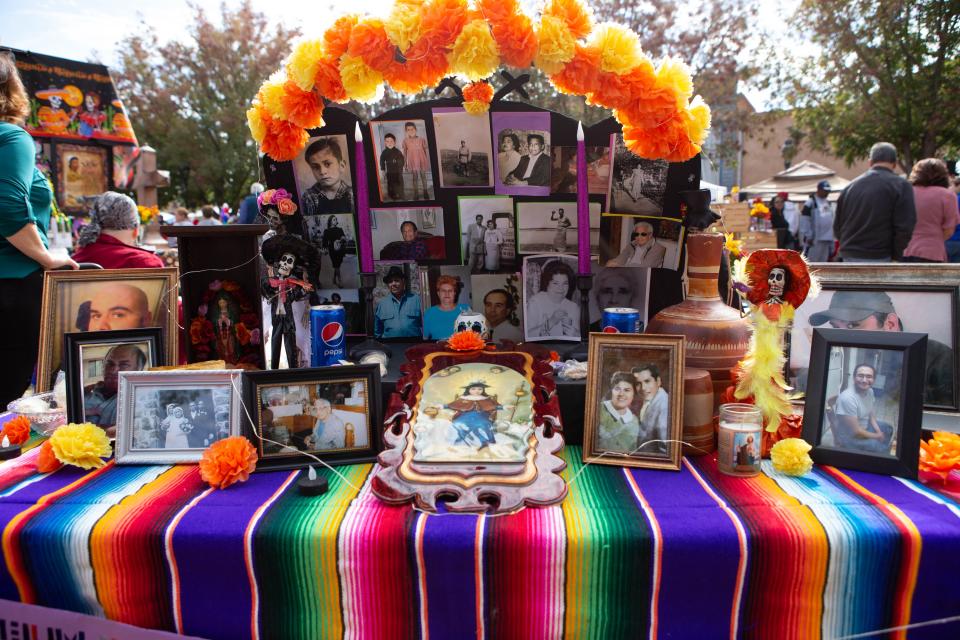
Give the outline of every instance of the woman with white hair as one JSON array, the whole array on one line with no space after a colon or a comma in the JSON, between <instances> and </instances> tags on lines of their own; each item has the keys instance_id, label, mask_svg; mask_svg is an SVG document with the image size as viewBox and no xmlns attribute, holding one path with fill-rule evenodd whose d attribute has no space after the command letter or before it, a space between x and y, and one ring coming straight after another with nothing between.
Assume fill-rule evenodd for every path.
<instances>
[{"instance_id":1,"label":"woman with white hair","mask_svg":"<svg viewBox=\"0 0 960 640\"><path fill-rule=\"evenodd\" d=\"M107 190L95 200L91 214L91 222L81 230L78 241L79 248L72 257L78 262L95 263L106 269L137 268L164 268L163 260L151 252L137 246L140 221L136 203L128 196Z\"/></svg>"}]
</instances>

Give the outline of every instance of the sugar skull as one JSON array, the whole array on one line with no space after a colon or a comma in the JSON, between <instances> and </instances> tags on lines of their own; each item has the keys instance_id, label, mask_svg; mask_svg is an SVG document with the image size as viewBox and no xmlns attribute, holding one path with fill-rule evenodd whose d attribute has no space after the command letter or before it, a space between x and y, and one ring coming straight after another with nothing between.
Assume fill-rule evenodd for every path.
<instances>
[{"instance_id":1,"label":"sugar skull","mask_svg":"<svg viewBox=\"0 0 960 640\"><path fill-rule=\"evenodd\" d=\"M786 269L778 266L771 269L768 276L769 294L770 301L780 301L784 293L787 284L786 280L787 276Z\"/></svg>"},{"instance_id":2,"label":"sugar skull","mask_svg":"<svg viewBox=\"0 0 960 640\"><path fill-rule=\"evenodd\" d=\"M454 327L455 332L458 332L467 330L472 331L478 334L485 340L489 338L489 331L485 315L469 309L460 313L455 320Z\"/></svg>"}]
</instances>

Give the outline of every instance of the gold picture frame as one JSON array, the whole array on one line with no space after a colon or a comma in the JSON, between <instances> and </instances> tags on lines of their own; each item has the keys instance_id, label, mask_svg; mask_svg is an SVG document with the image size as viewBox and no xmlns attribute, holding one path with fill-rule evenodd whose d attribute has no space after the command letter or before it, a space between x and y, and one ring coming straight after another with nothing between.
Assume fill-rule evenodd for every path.
<instances>
[{"instance_id":1,"label":"gold picture frame","mask_svg":"<svg viewBox=\"0 0 960 640\"><path fill-rule=\"evenodd\" d=\"M588 367L584 421L583 461L591 463L673 470L680 470L682 442L683 372L685 349L684 336L668 335L590 333ZM643 399L644 391L651 394L649 398Z\"/></svg>"},{"instance_id":2,"label":"gold picture frame","mask_svg":"<svg viewBox=\"0 0 960 640\"><path fill-rule=\"evenodd\" d=\"M64 360L64 333L76 331L98 331L155 326L162 328L167 362L176 362L178 350L177 297L178 270L174 268L148 269L128 269L61 271L46 271L44 277L36 391L41 392L53 389L56 373L62 368Z\"/></svg>"}]
</instances>

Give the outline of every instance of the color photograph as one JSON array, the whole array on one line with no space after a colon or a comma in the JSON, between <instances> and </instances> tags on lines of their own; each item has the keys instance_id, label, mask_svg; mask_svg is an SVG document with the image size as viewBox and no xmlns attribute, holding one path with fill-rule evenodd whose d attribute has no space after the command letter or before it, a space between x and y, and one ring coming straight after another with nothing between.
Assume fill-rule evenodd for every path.
<instances>
[{"instance_id":1,"label":"color photograph","mask_svg":"<svg viewBox=\"0 0 960 640\"><path fill-rule=\"evenodd\" d=\"M521 280L520 275L515 273L491 275L471 275L472 301L472 308L485 316L491 341L507 340L517 343L523 342L523 312Z\"/></svg>"},{"instance_id":2,"label":"color photograph","mask_svg":"<svg viewBox=\"0 0 960 640\"><path fill-rule=\"evenodd\" d=\"M517 253L513 204L513 198L502 196L459 196L458 201L462 255L464 264L470 267L472 274L488 273L513 272L517 266Z\"/></svg>"},{"instance_id":3,"label":"color photograph","mask_svg":"<svg viewBox=\"0 0 960 640\"><path fill-rule=\"evenodd\" d=\"M436 151L440 172L440 186L445 188L458 187L489 187L492 183L492 173L490 133L489 119L485 116L475 116L468 113L461 108L433 108L433 119L436 138Z\"/></svg>"},{"instance_id":4,"label":"color photograph","mask_svg":"<svg viewBox=\"0 0 960 640\"><path fill-rule=\"evenodd\" d=\"M439 207L424 207L422 208L387 208L371 209L370 214L377 221L371 232L374 255L380 260L411 260L419 263L426 262L442 261L446 259L446 242L443 223L443 209Z\"/></svg>"},{"instance_id":5,"label":"color photograph","mask_svg":"<svg viewBox=\"0 0 960 640\"><path fill-rule=\"evenodd\" d=\"M680 266L680 259L685 231L681 220L656 216L635 216L603 212L600 222L599 246L600 264L610 267L640 267L663 268L677 270Z\"/></svg>"},{"instance_id":6,"label":"color photograph","mask_svg":"<svg viewBox=\"0 0 960 640\"><path fill-rule=\"evenodd\" d=\"M374 323L374 336L379 339L398 339L402 338L418 340L422 337L422 316L419 273L415 262L378 262L375 266L377 274L377 281L373 293Z\"/></svg>"},{"instance_id":7,"label":"color photograph","mask_svg":"<svg viewBox=\"0 0 960 640\"><path fill-rule=\"evenodd\" d=\"M370 425L367 421L367 390L365 380L359 379L313 384L281 385L260 385L258 410L264 441L261 447L261 456L279 456L294 455L299 451L326 453L368 448L370 440Z\"/></svg>"},{"instance_id":8,"label":"color photograph","mask_svg":"<svg viewBox=\"0 0 960 640\"><path fill-rule=\"evenodd\" d=\"M421 120L398 120L396 121L373 121L369 124L373 142L380 198L382 202L396 202L426 200L431 200L435 198L430 160L431 152L427 141L425 121Z\"/></svg>"},{"instance_id":9,"label":"color photograph","mask_svg":"<svg viewBox=\"0 0 960 640\"><path fill-rule=\"evenodd\" d=\"M471 282L469 268L464 266L440 266L436 267L420 267L422 305L424 322L423 336L425 340L436 340L445 339L454 333L456 320L460 314L471 309Z\"/></svg>"},{"instance_id":10,"label":"color photograph","mask_svg":"<svg viewBox=\"0 0 960 640\"><path fill-rule=\"evenodd\" d=\"M552 169L551 174L551 193L562 194L576 194L577 187L576 146L554 146L551 150ZM589 146L585 148L587 164L587 181L589 194L606 195L610 184L610 155L608 147L597 147Z\"/></svg>"},{"instance_id":11,"label":"color photograph","mask_svg":"<svg viewBox=\"0 0 960 640\"><path fill-rule=\"evenodd\" d=\"M62 144L56 146L58 161L58 171L60 178L59 203L61 208L67 211L79 213L84 212L89 208L92 199L106 191L108 187L108 173L106 152L103 147Z\"/></svg>"},{"instance_id":12,"label":"color photograph","mask_svg":"<svg viewBox=\"0 0 960 640\"><path fill-rule=\"evenodd\" d=\"M551 155L550 116L549 112L495 112L491 115L493 134L499 151L495 157L495 192L500 194L547 196L550 192L551 180Z\"/></svg>"}]
</instances>

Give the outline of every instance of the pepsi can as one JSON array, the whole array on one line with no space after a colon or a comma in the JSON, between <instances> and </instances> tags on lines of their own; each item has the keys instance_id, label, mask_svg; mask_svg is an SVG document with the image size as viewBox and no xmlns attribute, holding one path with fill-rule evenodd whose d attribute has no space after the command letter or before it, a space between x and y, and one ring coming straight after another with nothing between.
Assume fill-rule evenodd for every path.
<instances>
[{"instance_id":1,"label":"pepsi can","mask_svg":"<svg viewBox=\"0 0 960 640\"><path fill-rule=\"evenodd\" d=\"M345 359L345 326L346 318L344 306L338 304L312 306L310 312L311 350L311 366L316 367L336 365L341 360Z\"/></svg>"},{"instance_id":2,"label":"pepsi can","mask_svg":"<svg viewBox=\"0 0 960 640\"><path fill-rule=\"evenodd\" d=\"M640 333L642 328L640 321L640 311L634 308L613 307L603 309L601 325L603 333Z\"/></svg>"}]
</instances>

